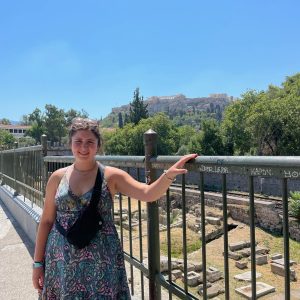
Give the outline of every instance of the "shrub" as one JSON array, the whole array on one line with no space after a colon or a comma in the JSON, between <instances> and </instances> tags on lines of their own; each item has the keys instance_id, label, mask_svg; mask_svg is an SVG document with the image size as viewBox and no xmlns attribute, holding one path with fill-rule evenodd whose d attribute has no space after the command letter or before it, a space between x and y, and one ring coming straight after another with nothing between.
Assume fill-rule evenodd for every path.
<instances>
[{"instance_id":1,"label":"shrub","mask_svg":"<svg viewBox=\"0 0 300 300\"><path fill-rule=\"evenodd\" d=\"M296 218L300 221L300 191L296 191L294 192L290 192L291 196L291 198L289 200L289 211L292 216Z\"/></svg>"}]
</instances>

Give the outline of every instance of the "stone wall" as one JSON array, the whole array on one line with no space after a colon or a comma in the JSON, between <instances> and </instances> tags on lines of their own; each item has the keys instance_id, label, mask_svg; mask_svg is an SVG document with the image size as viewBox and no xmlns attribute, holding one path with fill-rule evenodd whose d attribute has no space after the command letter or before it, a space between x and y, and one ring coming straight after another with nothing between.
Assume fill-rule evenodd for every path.
<instances>
[{"instance_id":1,"label":"stone wall","mask_svg":"<svg viewBox=\"0 0 300 300\"><path fill-rule=\"evenodd\" d=\"M282 216L274 201L255 200L255 221L256 225L272 233L282 234L283 227L282 220ZM249 200L245 197L238 197L227 195L228 209L228 214L233 219L248 224L250 223L249 214ZM205 192L205 205L222 209L222 195L219 193ZM191 190L186 190L186 208L188 213L193 205L200 203L200 195L199 191ZM182 208L182 195L179 188L172 188L170 193L171 209L178 208ZM300 223L296 221L297 220L291 217L289 219L289 225L290 237L300 242ZM166 211L166 206L165 195L160 202L160 204Z\"/></svg>"},{"instance_id":2,"label":"stone wall","mask_svg":"<svg viewBox=\"0 0 300 300\"><path fill-rule=\"evenodd\" d=\"M277 178L273 177L262 177L258 176L254 178L254 189L256 193L273 196L282 196L282 179ZM227 174L227 190L248 192L249 190L248 176L239 174ZM217 174L209 173L211 174L206 173L204 176L204 182L206 190L210 190L221 191L222 185L222 180L221 175ZM189 172L186 177L186 182L192 184L199 184L199 173L193 172ZM294 180L288 180L288 191L300 191L300 180ZM178 183L180 180L178 177Z\"/></svg>"}]
</instances>

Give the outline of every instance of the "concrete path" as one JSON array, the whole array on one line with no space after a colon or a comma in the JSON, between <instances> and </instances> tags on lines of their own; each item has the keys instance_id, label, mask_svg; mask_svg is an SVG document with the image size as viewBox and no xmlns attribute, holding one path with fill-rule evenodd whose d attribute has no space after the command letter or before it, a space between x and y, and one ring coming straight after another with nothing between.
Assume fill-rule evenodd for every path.
<instances>
[{"instance_id":1,"label":"concrete path","mask_svg":"<svg viewBox=\"0 0 300 300\"><path fill-rule=\"evenodd\" d=\"M31 279L32 263L32 255L33 257L34 246L14 219L0 200L0 276L0 299L11 300L30 300L37 299L37 293L33 287Z\"/></svg>"}]
</instances>

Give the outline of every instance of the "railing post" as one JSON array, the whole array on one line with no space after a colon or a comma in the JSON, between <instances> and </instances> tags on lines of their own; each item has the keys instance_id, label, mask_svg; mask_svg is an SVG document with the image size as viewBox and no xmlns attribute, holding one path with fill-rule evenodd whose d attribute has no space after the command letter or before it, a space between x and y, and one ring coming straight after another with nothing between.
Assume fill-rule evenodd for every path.
<instances>
[{"instance_id":1,"label":"railing post","mask_svg":"<svg viewBox=\"0 0 300 300\"><path fill-rule=\"evenodd\" d=\"M17 188L17 179L16 181L17 173L17 158L16 151L15 151L18 147L18 142L14 142L14 146L13 163L13 168L14 184L14 193L13 195L14 197L18 195Z\"/></svg>"},{"instance_id":2,"label":"railing post","mask_svg":"<svg viewBox=\"0 0 300 300\"><path fill-rule=\"evenodd\" d=\"M0 169L1 177L0 179L1 181L0 185L4 185L3 174L3 152L4 148L2 145L0 148L0 155L1 153L0 158L0 167L1 165Z\"/></svg>"},{"instance_id":3,"label":"railing post","mask_svg":"<svg viewBox=\"0 0 300 300\"><path fill-rule=\"evenodd\" d=\"M41 163L42 171L41 169L42 179L42 201L43 203L43 198L45 195L46 186L47 176L48 171L47 164L48 163L44 162L44 157L47 156L47 137L44 133L41 137L42 152L41 155Z\"/></svg>"},{"instance_id":4,"label":"railing post","mask_svg":"<svg viewBox=\"0 0 300 300\"><path fill-rule=\"evenodd\" d=\"M158 208L158 204L156 201L151 203L147 203L148 219L148 224L147 228L148 232L148 258L149 280L149 300L161 300L161 287L157 284L155 279L156 275L160 273L160 253L159 230ZM157 155L157 133L150 129L144 133L144 140L145 162L145 171L146 183L149 184L153 182L156 178L155 170L152 168L150 160L152 156L153 157Z\"/></svg>"}]
</instances>

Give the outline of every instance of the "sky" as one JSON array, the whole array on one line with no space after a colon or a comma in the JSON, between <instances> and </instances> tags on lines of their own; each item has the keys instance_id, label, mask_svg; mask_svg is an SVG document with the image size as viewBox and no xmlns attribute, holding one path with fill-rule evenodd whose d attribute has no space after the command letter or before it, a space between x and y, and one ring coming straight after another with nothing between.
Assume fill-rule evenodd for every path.
<instances>
[{"instance_id":1,"label":"sky","mask_svg":"<svg viewBox=\"0 0 300 300\"><path fill-rule=\"evenodd\" d=\"M67 0L35 1L8 1L0 0L0 117L16 121L38 108L43 112L46 104L51 104L66 111L70 109L86 111L91 118L99 119L110 113L112 108L127 104L132 100L134 90L139 86L142 97L175 95L181 93L190 98L207 96L212 93L226 93L231 96L238 97L249 89L266 90L270 84L280 85L286 78L300 72L300 0L253 0L249 1L233 0L204 1L200 0L153 0L149 1L137 0L99 0L71 1Z\"/></svg>"}]
</instances>

